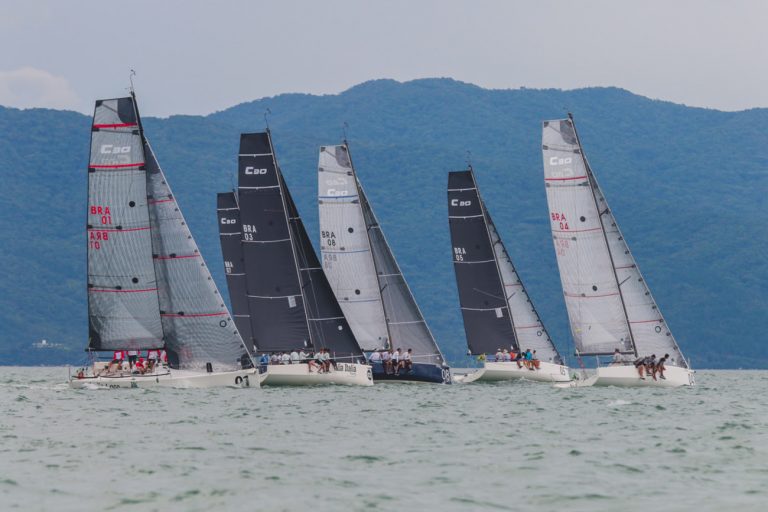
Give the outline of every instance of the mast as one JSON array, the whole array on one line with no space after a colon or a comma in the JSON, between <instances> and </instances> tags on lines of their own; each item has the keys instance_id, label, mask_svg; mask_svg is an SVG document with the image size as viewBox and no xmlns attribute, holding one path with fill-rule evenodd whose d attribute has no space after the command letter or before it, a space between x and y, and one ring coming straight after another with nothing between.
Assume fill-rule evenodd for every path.
<instances>
[{"instance_id":1,"label":"mast","mask_svg":"<svg viewBox=\"0 0 768 512\"><path fill-rule=\"evenodd\" d=\"M616 272L616 267L603 220L603 215L609 210L601 211L594 191L598 184L587 161L573 118L572 113L568 112L568 117L573 128L579 150L579 153L589 177L590 186L590 190L600 221L603 235L610 260L613 273L617 286L625 320L629 329L630 341L632 345L635 357L638 357L638 353L634 338L632 326L628 315L623 293L621 287L623 283L619 282L618 276Z\"/></svg>"}]
</instances>

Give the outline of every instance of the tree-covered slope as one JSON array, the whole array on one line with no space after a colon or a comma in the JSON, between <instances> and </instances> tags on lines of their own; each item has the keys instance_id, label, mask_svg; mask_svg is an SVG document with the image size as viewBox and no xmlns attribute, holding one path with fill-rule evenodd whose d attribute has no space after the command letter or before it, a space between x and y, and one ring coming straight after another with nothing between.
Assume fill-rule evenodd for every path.
<instances>
[{"instance_id":1,"label":"tree-covered slope","mask_svg":"<svg viewBox=\"0 0 768 512\"><path fill-rule=\"evenodd\" d=\"M406 276L441 346L456 365L464 363L464 337L451 263L445 190L448 170L462 169L470 157L487 205L540 313L562 351L573 352L548 225L540 147L541 121L573 112L588 156L625 235L675 335L695 367L766 367L768 358L762 339L767 327L768 225L763 218L768 190L768 151L765 144L766 109L728 113L654 101L613 87L574 90L489 90L441 78L402 83L386 80L367 82L338 95L317 96L288 94L247 103L205 117L175 116L168 119L145 119L145 130L221 290L225 291L215 216L215 193L233 187L239 132L263 130L266 108L280 163L312 237L317 240L316 171L318 145L338 143L345 122L357 170ZM0 109L0 224L3 238L0 247L0 364L26 364L80 361L87 333L85 302L85 213L89 118L69 111ZM31 343L41 338L66 345L64 349L33 350Z\"/></svg>"}]
</instances>

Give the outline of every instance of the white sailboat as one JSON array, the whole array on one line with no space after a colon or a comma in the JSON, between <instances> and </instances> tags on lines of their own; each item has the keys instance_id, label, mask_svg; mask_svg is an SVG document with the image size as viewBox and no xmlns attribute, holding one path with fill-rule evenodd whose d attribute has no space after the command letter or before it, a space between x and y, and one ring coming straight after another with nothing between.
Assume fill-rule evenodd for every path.
<instances>
[{"instance_id":1,"label":"white sailboat","mask_svg":"<svg viewBox=\"0 0 768 512\"><path fill-rule=\"evenodd\" d=\"M583 151L571 116L569 118L544 122L542 141L544 173L552 235L573 339L578 355L611 356L617 352L626 360L597 368L596 375L581 384L629 386L676 387L694 385L694 376L633 257ZM642 374L632 362L653 354L658 359L668 355L663 376Z\"/></svg>"},{"instance_id":2,"label":"white sailboat","mask_svg":"<svg viewBox=\"0 0 768 512\"><path fill-rule=\"evenodd\" d=\"M509 256L479 192L472 168L465 171L450 172L448 183L448 206L454 268L469 352L485 359L483 368L464 376L456 376L456 380L466 383L477 381L494 381L523 379L542 382L568 382L570 375L540 318ZM500 349L509 349L518 356L529 349L535 351L536 359L528 361L489 361Z\"/></svg>"},{"instance_id":3,"label":"white sailboat","mask_svg":"<svg viewBox=\"0 0 768 512\"><path fill-rule=\"evenodd\" d=\"M144 135L133 91L129 97L97 101L93 120L88 181L88 205L87 226L89 341L87 350L91 353L119 351L166 351L167 365L160 362L144 373L123 364L96 362L70 376L69 385L78 389L98 387L112 388L161 387L202 388L223 386L258 387L259 381L250 355L209 273L164 175Z\"/></svg>"}]
</instances>

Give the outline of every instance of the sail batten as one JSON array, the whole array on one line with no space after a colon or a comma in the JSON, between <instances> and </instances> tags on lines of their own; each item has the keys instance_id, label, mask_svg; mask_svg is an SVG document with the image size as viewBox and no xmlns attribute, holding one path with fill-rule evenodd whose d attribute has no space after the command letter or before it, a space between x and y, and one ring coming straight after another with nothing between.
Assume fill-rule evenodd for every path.
<instances>
[{"instance_id":1,"label":"sail batten","mask_svg":"<svg viewBox=\"0 0 768 512\"><path fill-rule=\"evenodd\" d=\"M552 233L571 330L577 350L582 354L610 354L616 349L624 353L643 355L669 353L673 365L688 366L644 280L583 151L573 122L571 118L544 122L542 142L546 188Z\"/></svg>"}]
</instances>

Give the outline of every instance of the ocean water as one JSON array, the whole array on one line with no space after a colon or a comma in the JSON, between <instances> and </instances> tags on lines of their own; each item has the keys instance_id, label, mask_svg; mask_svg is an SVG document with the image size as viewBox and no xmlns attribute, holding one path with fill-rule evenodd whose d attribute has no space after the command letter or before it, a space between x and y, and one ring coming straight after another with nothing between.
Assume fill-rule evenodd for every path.
<instances>
[{"instance_id":1,"label":"ocean water","mask_svg":"<svg viewBox=\"0 0 768 512\"><path fill-rule=\"evenodd\" d=\"M0 510L208 511L213 510L470 510L601 511L718 510L761 511L768 510L768 371L700 371L695 388L672 390L601 388L559 389L527 382L459 385L377 385L372 388L267 388L261 389L72 391L65 385L66 368L0 368Z\"/></svg>"}]
</instances>

